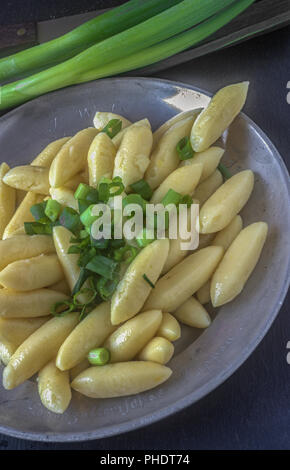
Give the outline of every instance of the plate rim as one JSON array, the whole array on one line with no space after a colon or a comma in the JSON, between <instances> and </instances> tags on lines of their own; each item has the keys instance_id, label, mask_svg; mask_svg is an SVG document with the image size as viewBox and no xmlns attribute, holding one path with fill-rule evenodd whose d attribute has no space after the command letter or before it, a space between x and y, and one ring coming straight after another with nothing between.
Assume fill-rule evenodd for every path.
<instances>
[{"instance_id":1,"label":"plate rim","mask_svg":"<svg viewBox=\"0 0 290 470\"><path fill-rule=\"evenodd\" d=\"M83 442L111 437L135 430L155 423L179 412L201 400L211 393L224 383L228 378L236 372L254 351L266 335L277 316L284 302L290 283L290 255L289 253L287 271L287 275L284 280L280 298L277 300L276 304L263 329L256 338L252 341L238 358L225 370L194 391L170 405L168 405L155 412L147 414L141 417L129 420L122 423L110 425L93 431L75 432L48 432L42 433L36 432L16 430L8 426L4 426L0 424L0 433L9 436L25 440L31 440L39 442ZM82 84L74 85L67 88L71 89L83 87L84 88L90 84L102 82L129 81L151 81L194 91L211 97L214 94L197 87L183 82L152 77L145 77L133 76L123 77L113 77L97 80ZM263 130L249 117L243 111L239 114L244 120L254 128L257 133L269 147L278 163L281 170L283 179L288 192L288 198L290 201L290 179L287 167L280 153L277 148ZM0 117L0 133L2 122L23 108L32 103L37 103L47 96L62 93L66 88L48 93L27 102L9 111ZM207 391L203 394L204 388Z\"/></svg>"}]
</instances>

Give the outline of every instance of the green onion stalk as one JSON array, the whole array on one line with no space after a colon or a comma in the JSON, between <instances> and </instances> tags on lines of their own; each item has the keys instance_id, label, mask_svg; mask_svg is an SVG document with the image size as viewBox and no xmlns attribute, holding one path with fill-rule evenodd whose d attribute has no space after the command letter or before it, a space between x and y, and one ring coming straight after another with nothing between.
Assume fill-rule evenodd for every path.
<instances>
[{"instance_id":1,"label":"green onion stalk","mask_svg":"<svg viewBox=\"0 0 290 470\"><path fill-rule=\"evenodd\" d=\"M196 45L210 36L223 27L248 8L256 0L240 0L197 26L196 27L150 47L131 55L90 71L82 75L78 83L87 82L93 80L115 75L150 65L165 59ZM233 43L230 40L229 45Z\"/></svg>"},{"instance_id":2,"label":"green onion stalk","mask_svg":"<svg viewBox=\"0 0 290 470\"><path fill-rule=\"evenodd\" d=\"M127 58L127 66L116 71L116 66L114 62L143 50L139 56L137 66L143 66L143 55L149 54L146 49L178 34L202 22L235 2L236 6L243 4L249 5L255 0L242 0L238 3L234 0L183 0L182 2L137 25L98 43L72 58L62 63L19 81L3 86L1 92L0 109L5 109L18 105L44 93L82 82L95 79L97 75L104 76L104 67L110 63L105 74L110 75L136 67L136 63L132 66L131 59ZM178 51L189 47L197 40L193 29L193 38L175 38L178 42ZM154 61L162 59L164 55L167 57L175 53L172 49L168 50L166 42L161 48L159 59L156 54L153 50ZM210 27L208 27L206 36L208 36ZM220 21L219 28L223 25ZM153 61L149 59L149 64Z\"/></svg>"},{"instance_id":3,"label":"green onion stalk","mask_svg":"<svg viewBox=\"0 0 290 470\"><path fill-rule=\"evenodd\" d=\"M6 81L12 78L34 70L38 70L59 63L72 57L91 46L107 38L117 34L181 2L181 0L130 0L125 4L98 16L60 37L9 56L0 60L0 82Z\"/></svg>"}]
</instances>

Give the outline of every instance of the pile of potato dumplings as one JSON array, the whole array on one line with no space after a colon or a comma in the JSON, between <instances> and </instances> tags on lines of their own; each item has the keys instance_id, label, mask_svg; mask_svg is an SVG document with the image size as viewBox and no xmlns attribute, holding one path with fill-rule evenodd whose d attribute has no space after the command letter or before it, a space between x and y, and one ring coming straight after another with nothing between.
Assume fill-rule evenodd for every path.
<instances>
[{"instance_id":1,"label":"pile of potato dumplings","mask_svg":"<svg viewBox=\"0 0 290 470\"><path fill-rule=\"evenodd\" d=\"M92 398L107 398L136 394L160 385L168 379L173 371L166 365L174 354L173 342L180 338L180 322L194 328L207 328L212 321L204 305L210 302L216 308L234 299L242 290L258 262L267 234L267 223L257 222L243 228L243 221L239 213L250 198L254 185L254 176L251 170L241 171L225 181L218 169L224 150L214 144L237 116L246 101L248 83L244 82L223 88L212 99L206 109L186 111L172 118L153 133L147 118L133 124L124 117L105 112L96 112L94 127L82 130L72 137L62 138L49 144L30 164L10 169L5 162L0 167L0 287L0 358L4 364L3 385L6 389L13 389L37 373L39 395L45 407L54 413L63 413L68 407L72 396L71 389ZM61 317L52 317L50 313L51 305L68 298L80 274L76 255L68 254L71 234L64 226L54 227L52 236L24 234L23 224L33 220L30 210L31 206L50 197L62 205L78 210L74 192L81 181L95 187L103 176L109 178L121 176L127 193L131 184L144 178L154 191L150 203L159 203L170 188L183 195L191 194L200 207L200 243L198 248L191 252L181 249L182 240L159 239L143 248L124 273L110 302L101 303L80 322L76 311ZM111 353L110 363L103 366L90 366L86 357L91 348L105 346ZM193 158L181 162L175 147L184 136L189 136L194 154ZM101 131L113 117L122 120L122 130L112 139ZM143 273L154 283L154 288L144 281Z\"/></svg>"}]
</instances>

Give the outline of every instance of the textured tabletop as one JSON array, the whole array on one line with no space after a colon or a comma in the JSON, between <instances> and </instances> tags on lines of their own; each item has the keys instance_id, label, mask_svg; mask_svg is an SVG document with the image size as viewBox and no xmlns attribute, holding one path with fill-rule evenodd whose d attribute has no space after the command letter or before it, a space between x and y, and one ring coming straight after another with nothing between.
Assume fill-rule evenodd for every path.
<instances>
[{"instance_id":1,"label":"textured tabletop","mask_svg":"<svg viewBox=\"0 0 290 470\"><path fill-rule=\"evenodd\" d=\"M23 441L0 435L0 449L101 449L105 450L158 449L290 449L290 366L286 362L287 351L286 346L290 338L290 317L289 312L290 300L288 296L274 324L257 349L238 371L221 386L198 403L171 417L148 427L116 437L95 441L76 444L47 444ZM250 80L251 84L249 96L245 111L267 134L277 147L289 169L290 161L290 97L287 104L287 94L290 90L290 26L281 30L252 40L245 43L157 74L157 77L181 81L212 92L225 85L237 81ZM22 4L37 3L22 0ZM84 1L88 8L92 2ZM42 17L47 19L47 11ZM60 2L72 4L76 2Z\"/></svg>"}]
</instances>

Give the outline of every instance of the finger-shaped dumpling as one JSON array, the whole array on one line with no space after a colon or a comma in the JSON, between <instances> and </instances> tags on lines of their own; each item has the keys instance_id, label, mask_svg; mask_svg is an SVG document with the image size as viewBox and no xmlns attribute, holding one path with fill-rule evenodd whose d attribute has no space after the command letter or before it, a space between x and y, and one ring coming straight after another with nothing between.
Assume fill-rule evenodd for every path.
<instances>
[{"instance_id":1,"label":"finger-shaped dumpling","mask_svg":"<svg viewBox=\"0 0 290 470\"><path fill-rule=\"evenodd\" d=\"M129 120L122 116L111 112L96 112L93 122L96 129L99 131L103 130L109 122L110 121L114 119L121 120L122 124L122 129L128 127L131 123Z\"/></svg>"},{"instance_id":2,"label":"finger-shaped dumpling","mask_svg":"<svg viewBox=\"0 0 290 470\"><path fill-rule=\"evenodd\" d=\"M57 282L63 278L63 271L56 254L51 254L49 255L41 255L28 259L15 261L4 268L0 273L0 284L6 288L21 291L28 291L45 287Z\"/></svg>"},{"instance_id":3,"label":"finger-shaped dumpling","mask_svg":"<svg viewBox=\"0 0 290 470\"><path fill-rule=\"evenodd\" d=\"M26 195L14 214L10 221L6 227L3 234L3 239L11 237L14 233L23 228L24 222L28 222L35 221L30 211L31 206L32 206L43 201L44 196L33 192L29 191Z\"/></svg>"},{"instance_id":4,"label":"finger-shaped dumpling","mask_svg":"<svg viewBox=\"0 0 290 470\"><path fill-rule=\"evenodd\" d=\"M66 339L58 351L56 362L57 366L60 370L67 370L72 368L82 361L87 355L90 350L101 345L105 340L115 329L111 323L110 316L110 302L99 304L94 310L93 310L83 319Z\"/></svg>"},{"instance_id":5,"label":"finger-shaped dumpling","mask_svg":"<svg viewBox=\"0 0 290 470\"><path fill-rule=\"evenodd\" d=\"M224 149L217 147L212 147L202 152L199 152L194 154L193 158L182 161L180 165L182 167L200 163L204 165L203 166L202 174L200 179L200 183L207 179L217 168L224 153Z\"/></svg>"},{"instance_id":6,"label":"finger-shaped dumpling","mask_svg":"<svg viewBox=\"0 0 290 470\"><path fill-rule=\"evenodd\" d=\"M77 133L77 134L64 144L52 162L49 173L49 178L50 186L54 187L63 186L71 178L83 170L86 164L87 160L88 151L91 144L98 131L94 128L87 128Z\"/></svg>"},{"instance_id":7,"label":"finger-shaped dumpling","mask_svg":"<svg viewBox=\"0 0 290 470\"><path fill-rule=\"evenodd\" d=\"M102 132L97 135L94 139L89 149L88 156L89 180L90 186L97 187L99 182L102 177L105 177L111 179L113 174L115 157L117 151L115 146L110 138L107 134Z\"/></svg>"},{"instance_id":8,"label":"finger-shaped dumpling","mask_svg":"<svg viewBox=\"0 0 290 470\"><path fill-rule=\"evenodd\" d=\"M162 321L156 334L158 336L165 338L169 341L175 341L179 339L181 335L181 331L180 326L178 322L174 316L167 312L166 312L162 314Z\"/></svg>"},{"instance_id":9,"label":"finger-shaped dumpling","mask_svg":"<svg viewBox=\"0 0 290 470\"><path fill-rule=\"evenodd\" d=\"M65 187L59 187L55 188L51 187L50 190L50 194L52 199L56 200L58 202L63 206L69 207L77 211L78 209L78 203L74 196L74 192L72 190Z\"/></svg>"},{"instance_id":10,"label":"finger-shaped dumpling","mask_svg":"<svg viewBox=\"0 0 290 470\"><path fill-rule=\"evenodd\" d=\"M229 179L221 186L217 190L203 205L200 211L200 229L201 233L213 233L221 230L227 226L236 214L237 215L247 202L252 192L254 185L254 173L250 170L245 170L233 176Z\"/></svg>"},{"instance_id":11,"label":"finger-shaped dumpling","mask_svg":"<svg viewBox=\"0 0 290 470\"><path fill-rule=\"evenodd\" d=\"M267 224L263 222L257 222L248 226L241 231L227 250L220 264L212 277L211 286L211 298L213 306L220 306L234 299L243 289L247 281L254 269L258 261L267 236L268 228Z\"/></svg>"},{"instance_id":12,"label":"finger-shaped dumpling","mask_svg":"<svg viewBox=\"0 0 290 470\"><path fill-rule=\"evenodd\" d=\"M207 328L211 323L211 319L208 313L200 302L197 301L194 297L190 297L174 312L174 316L182 323L192 327L199 328Z\"/></svg>"},{"instance_id":13,"label":"finger-shaped dumpling","mask_svg":"<svg viewBox=\"0 0 290 470\"><path fill-rule=\"evenodd\" d=\"M0 364L1 362L6 366L9 362L10 360L17 348L17 345L3 338L0 338Z\"/></svg>"},{"instance_id":14,"label":"finger-shaped dumpling","mask_svg":"<svg viewBox=\"0 0 290 470\"><path fill-rule=\"evenodd\" d=\"M3 384L6 389L12 389L31 377L37 372L46 364L55 357L59 348L66 338L77 324L80 315L77 313L71 313L65 316L51 319L39 328L22 343L13 355L3 373Z\"/></svg>"},{"instance_id":15,"label":"finger-shaped dumpling","mask_svg":"<svg viewBox=\"0 0 290 470\"><path fill-rule=\"evenodd\" d=\"M55 364L55 360L52 360L39 371L38 378L38 391L42 404L49 410L54 413L61 414L65 412L69 405L72 397L70 383L69 371L60 371Z\"/></svg>"},{"instance_id":16,"label":"finger-shaped dumpling","mask_svg":"<svg viewBox=\"0 0 290 470\"><path fill-rule=\"evenodd\" d=\"M212 246L199 250L186 258L167 273L157 282L146 302L144 308L149 309L160 309L163 311L173 312L187 299L192 295L210 278L221 259L223 254L223 249L220 247L214 247Z\"/></svg>"},{"instance_id":17,"label":"finger-shaped dumpling","mask_svg":"<svg viewBox=\"0 0 290 470\"><path fill-rule=\"evenodd\" d=\"M156 204L160 203L169 190L171 189L183 195L191 195L194 191L200 179L202 172L203 165L200 163L199 163L185 167L178 168L171 173L160 185L154 192L152 197L149 203Z\"/></svg>"},{"instance_id":18,"label":"finger-shaped dumpling","mask_svg":"<svg viewBox=\"0 0 290 470\"><path fill-rule=\"evenodd\" d=\"M150 340L154 336L162 321L162 312L159 310L153 310L141 313L126 322L110 335L105 342L104 345L110 352L110 362L122 362L132 360L138 353Z\"/></svg>"},{"instance_id":19,"label":"finger-shaped dumpling","mask_svg":"<svg viewBox=\"0 0 290 470\"><path fill-rule=\"evenodd\" d=\"M140 252L129 266L123 278L119 283L115 292L112 297L111 312L111 318L112 324L116 325L134 316L139 312L152 289L151 285L144 279L144 274L154 285L159 277L167 257L169 249L169 239L162 239L155 241L146 247Z\"/></svg>"},{"instance_id":20,"label":"finger-shaped dumpling","mask_svg":"<svg viewBox=\"0 0 290 470\"><path fill-rule=\"evenodd\" d=\"M64 294L68 296L70 296L71 292L71 290L65 278L56 283L52 284L49 288L56 291Z\"/></svg>"},{"instance_id":21,"label":"finger-shaped dumpling","mask_svg":"<svg viewBox=\"0 0 290 470\"><path fill-rule=\"evenodd\" d=\"M27 318L0 318L0 339L4 339L13 343L18 347L25 340L33 333L45 323L51 317L47 317Z\"/></svg>"},{"instance_id":22,"label":"finger-shaped dumpling","mask_svg":"<svg viewBox=\"0 0 290 470\"><path fill-rule=\"evenodd\" d=\"M48 236L38 235L28 235L24 234L20 236L14 236L5 240L0 240L0 270L1 270L10 263L21 259L25 259L37 256L41 254L46 254L55 253L55 249L52 237Z\"/></svg>"},{"instance_id":23,"label":"finger-shaped dumpling","mask_svg":"<svg viewBox=\"0 0 290 470\"><path fill-rule=\"evenodd\" d=\"M191 116L178 122L171 126L161 137L156 147L151 156L150 163L145 175L145 179L153 189L157 188L165 179L173 171L177 168L180 162L179 156L176 147L180 140L189 134L193 123L196 118Z\"/></svg>"},{"instance_id":24,"label":"finger-shaped dumpling","mask_svg":"<svg viewBox=\"0 0 290 470\"><path fill-rule=\"evenodd\" d=\"M3 179L6 184L14 188L27 191L31 191L36 193L45 195L49 194L49 169L39 166L27 165L19 166L13 168L7 172Z\"/></svg>"},{"instance_id":25,"label":"finger-shaped dumpling","mask_svg":"<svg viewBox=\"0 0 290 470\"><path fill-rule=\"evenodd\" d=\"M236 215L228 225L223 229L217 233L211 243L213 245L217 246L221 246L224 248L225 252L231 244L242 229L243 225L243 223L242 219L240 215Z\"/></svg>"},{"instance_id":26,"label":"finger-shaped dumpling","mask_svg":"<svg viewBox=\"0 0 290 470\"><path fill-rule=\"evenodd\" d=\"M1 240L5 228L11 219L15 211L16 193L15 189L5 184L4 179L6 174L9 173L9 166L5 163L0 164L0 215L1 213L0 222L0 238Z\"/></svg>"},{"instance_id":27,"label":"finger-shaped dumpling","mask_svg":"<svg viewBox=\"0 0 290 470\"><path fill-rule=\"evenodd\" d=\"M205 150L211 146L223 133L229 126L244 106L248 92L249 82L244 82L232 85L220 89L214 96L207 107L198 116L192 128L191 135L191 143L194 151L200 152Z\"/></svg>"},{"instance_id":28,"label":"finger-shaped dumpling","mask_svg":"<svg viewBox=\"0 0 290 470\"><path fill-rule=\"evenodd\" d=\"M202 206L205 202L223 183L223 178L221 173L219 170L215 170L210 176L197 186L194 193L194 197L199 200L200 206Z\"/></svg>"},{"instance_id":29,"label":"finger-shaped dumpling","mask_svg":"<svg viewBox=\"0 0 290 470\"><path fill-rule=\"evenodd\" d=\"M132 184L142 179L150 161L150 156L152 145L152 130L147 126L131 126L126 132L116 155L114 166L113 176L115 177L119 176L121 178L126 190Z\"/></svg>"},{"instance_id":30,"label":"finger-shaped dumpling","mask_svg":"<svg viewBox=\"0 0 290 470\"><path fill-rule=\"evenodd\" d=\"M153 145L152 150L154 150L160 139L165 132L171 127L175 124L181 121L190 117L196 118L198 115L202 110L202 108L199 108L195 109L182 112L174 116L167 121L162 124L153 134Z\"/></svg>"},{"instance_id":31,"label":"finger-shaped dumpling","mask_svg":"<svg viewBox=\"0 0 290 470\"><path fill-rule=\"evenodd\" d=\"M102 367L98 366L87 369L74 379L71 385L73 389L91 398L107 398L125 396L137 394L156 387L164 382L171 376L172 372L169 368L159 364L151 362L139 361L132 361L113 364L108 364Z\"/></svg>"},{"instance_id":32,"label":"finger-shaped dumpling","mask_svg":"<svg viewBox=\"0 0 290 470\"><path fill-rule=\"evenodd\" d=\"M68 254L68 250L70 246L70 240L72 235L70 231L64 227L58 226L53 228L53 238L56 250L58 257L63 269L65 277L72 291L79 277L80 273L80 268L77 263L79 256L76 254Z\"/></svg>"},{"instance_id":33,"label":"finger-shaped dumpling","mask_svg":"<svg viewBox=\"0 0 290 470\"><path fill-rule=\"evenodd\" d=\"M121 143L126 132L132 128L134 126L146 126L150 128L151 130L151 126L149 120L146 118L136 122L125 128L124 128L119 132L112 138L112 141L116 149L119 149Z\"/></svg>"},{"instance_id":34,"label":"finger-shaped dumpling","mask_svg":"<svg viewBox=\"0 0 290 470\"><path fill-rule=\"evenodd\" d=\"M31 165L34 165L42 167L49 168L53 160L57 154L63 146L71 137L66 137L59 139L49 143L31 163Z\"/></svg>"},{"instance_id":35,"label":"finger-shaped dumpling","mask_svg":"<svg viewBox=\"0 0 290 470\"><path fill-rule=\"evenodd\" d=\"M138 360L145 361L150 361L158 363L164 365L168 363L172 357L174 353L174 347L172 343L163 337L157 337L152 338L141 351L138 355Z\"/></svg>"},{"instance_id":36,"label":"finger-shaped dumpling","mask_svg":"<svg viewBox=\"0 0 290 470\"><path fill-rule=\"evenodd\" d=\"M3 288L0 291L0 316L7 318L17 318L40 317L46 316L50 314L51 308L55 303L60 302L66 299L67 295L52 289L35 289L30 291L21 292Z\"/></svg>"}]
</instances>

